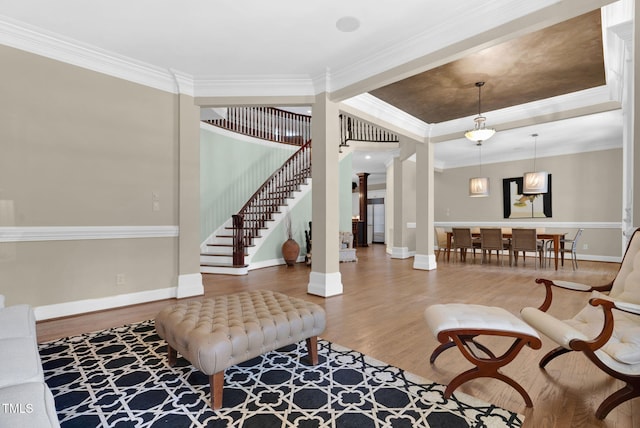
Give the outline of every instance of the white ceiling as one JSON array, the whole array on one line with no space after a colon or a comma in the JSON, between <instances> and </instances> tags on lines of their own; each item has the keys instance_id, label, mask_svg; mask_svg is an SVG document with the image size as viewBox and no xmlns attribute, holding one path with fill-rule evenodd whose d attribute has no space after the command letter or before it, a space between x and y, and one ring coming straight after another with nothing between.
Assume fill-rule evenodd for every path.
<instances>
[{"instance_id":1,"label":"white ceiling","mask_svg":"<svg viewBox=\"0 0 640 428\"><path fill-rule=\"evenodd\" d=\"M279 0L271 3L258 0L183 1L172 0L0 0L0 43L31 51L118 76L125 75L120 68L172 81L177 76L189 83L187 90L199 97L285 94L294 95L312 95L325 91L333 93L338 101L357 99L368 91L522 33L532 31L607 4L612 0L489 0L481 2L458 0L375 0L321 0ZM622 118L619 110L523 127L502 126L524 119L537 123L531 109L512 109L508 112L484 112L489 126L495 125L500 131L483 145L483 162L532 157L532 133L538 133L538 156L622 146ZM383 116L385 120L408 125L414 135L436 137L436 167L447 168L475 164L478 158L476 146L457 136L474 124L472 117L433 126L394 113ZM355 151L354 170L364 168L374 174L389 161L391 153L369 153L374 159L364 159L367 153ZM354 16L361 25L355 32L341 32L336 27L338 19ZM374 117L393 110L383 104L364 107ZM542 116L552 109L562 109L562 102L555 101L552 106L532 109ZM566 108L584 108L574 103Z\"/></svg>"}]
</instances>

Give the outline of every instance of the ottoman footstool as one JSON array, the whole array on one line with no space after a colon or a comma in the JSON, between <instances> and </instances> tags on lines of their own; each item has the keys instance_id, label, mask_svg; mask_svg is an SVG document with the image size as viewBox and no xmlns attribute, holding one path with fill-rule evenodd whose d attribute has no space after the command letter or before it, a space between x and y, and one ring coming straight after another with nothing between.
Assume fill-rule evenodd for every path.
<instances>
[{"instance_id":1,"label":"ottoman footstool","mask_svg":"<svg viewBox=\"0 0 640 428\"><path fill-rule=\"evenodd\" d=\"M445 390L445 399L450 398L453 392L457 387L470 380L482 377L488 377L500 380L508 384L518 391L523 397L527 407L532 407L532 402L530 397L523 387L514 380L500 372L500 368L511 362L526 344L533 349L541 348L541 341L536 331L514 315L502 308L468 304L457 304L439 304L428 307L424 314L428 325L441 344L434 350L430 358L430 363L433 364L438 356L444 351L456 345L465 358L472 363L475 367L456 376L448 385ZM513 344L501 355L496 355L488 348L475 340L478 335L514 338Z\"/></svg>"},{"instance_id":2,"label":"ottoman footstool","mask_svg":"<svg viewBox=\"0 0 640 428\"><path fill-rule=\"evenodd\" d=\"M323 332L326 324L325 310L316 304L268 290L256 290L194 301L177 303L162 309L154 319L158 335L168 343L168 361L170 365L175 364L178 352L199 370L209 376L212 409L221 409L225 369L279 348L306 340L310 362L315 365L318 361L317 346L317 336Z\"/></svg>"}]
</instances>

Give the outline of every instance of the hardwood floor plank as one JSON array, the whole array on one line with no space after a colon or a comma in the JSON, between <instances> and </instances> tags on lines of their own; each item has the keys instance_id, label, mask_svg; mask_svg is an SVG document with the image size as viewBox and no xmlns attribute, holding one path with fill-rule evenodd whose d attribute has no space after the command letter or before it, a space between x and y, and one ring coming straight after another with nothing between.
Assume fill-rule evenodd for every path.
<instances>
[{"instance_id":1,"label":"hardwood floor plank","mask_svg":"<svg viewBox=\"0 0 640 428\"><path fill-rule=\"evenodd\" d=\"M440 261L435 271L413 270L413 259L391 259L382 244L358 249L358 263L340 263L344 294L324 299L307 293L310 269L301 263L291 267L281 266L255 270L244 276L203 275L206 297L253 289L270 289L315 302L324 307L327 313L327 327L321 337L340 345L346 346L434 381L444 384L472 365L455 349L450 349L431 366L428 359L438 343L426 326L423 315L425 307L437 303L463 302L502 307L517 315L522 307L539 305L545 296L543 287L534 283L534 279L540 277L582 282L594 285L605 283L613 278L619 268L619 264L581 261L579 271L572 271L570 263L558 270L537 268L531 263L519 267L500 266L494 259L488 264L472 263L472 257L465 263ZM581 354L573 353L560 357L543 370L538 367L539 358L556 345L542 336L543 346L541 350L524 349L514 361L504 368L504 372L518 381L529 393L535 406L531 409L526 408L523 399L513 388L497 380L479 379L464 384L457 390L527 416L524 427L610 427L629 428L640 422L640 399L633 400L615 408L604 421L598 421L594 415L596 408L605 397L622 386L621 382L609 377L598 369ZM38 340L43 341L150 319L163 307L174 300L150 303L38 323ZM549 313L561 318L570 318L588 302L588 294L554 289L554 301Z\"/></svg>"}]
</instances>

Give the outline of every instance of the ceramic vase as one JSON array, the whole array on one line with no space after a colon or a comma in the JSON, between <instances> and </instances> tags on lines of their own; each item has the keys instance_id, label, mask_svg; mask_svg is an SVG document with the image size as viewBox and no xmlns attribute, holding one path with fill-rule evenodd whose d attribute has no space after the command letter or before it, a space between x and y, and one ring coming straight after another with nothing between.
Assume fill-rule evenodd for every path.
<instances>
[{"instance_id":1,"label":"ceramic vase","mask_svg":"<svg viewBox=\"0 0 640 428\"><path fill-rule=\"evenodd\" d=\"M296 262L299 254L300 248L298 243L294 239L290 238L282 244L282 254L285 261L288 266L293 266Z\"/></svg>"}]
</instances>

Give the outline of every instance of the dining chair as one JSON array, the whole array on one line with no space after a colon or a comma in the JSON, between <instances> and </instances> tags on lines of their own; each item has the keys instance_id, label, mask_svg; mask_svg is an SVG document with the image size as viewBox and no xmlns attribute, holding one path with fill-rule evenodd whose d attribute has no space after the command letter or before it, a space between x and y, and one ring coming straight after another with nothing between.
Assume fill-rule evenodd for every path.
<instances>
[{"instance_id":1,"label":"dining chair","mask_svg":"<svg viewBox=\"0 0 640 428\"><path fill-rule=\"evenodd\" d=\"M510 243L508 239L505 240L501 229L495 228L480 228L480 236L482 256L482 263L484 263L488 252L488 259L490 263L491 253L495 249L497 257L497 261L504 265L504 259L499 257L502 255L504 257L504 250L510 250Z\"/></svg>"},{"instance_id":2,"label":"dining chair","mask_svg":"<svg viewBox=\"0 0 640 428\"><path fill-rule=\"evenodd\" d=\"M526 251L533 252L538 255L541 268L543 266L544 250L544 246L543 242L537 239L537 233L536 229L518 228L513 228L512 231L511 250L514 257L514 263L517 267L518 254L521 250L523 254L523 266L526 262ZM533 264L537 267L537 265Z\"/></svg>"},{"instance_id":3,"label":"dining chair","mask_svg":"<svg viewBox=\"0 0 640 428\"><path fill-rule=\"evenodd\" d=\"M439 260L440 253L447 250L447 235L445 229L442 227L435 227L436 243L437 246L436 251L436 261Z\"/></svg>"},{"instance_id":4,"label":"dining chair","mask_svg":"<svg viewBox=\"0 0 640 428\"><path fill-rule=\"evenodd\" d=\"M475 250L480 248L480 240L472 237L471 228L452 228L453 242L453 247L455 251L460 250L460 260L466 262L466 254L468 249L471 249L473 251L474 263L475 261Z\"/></svg>"},{"instance_id":5,"label":"dining chair","mask_svg":"<svg viewBox=\"0 0 640 428\"><path fill-rule=\"evenodd\" d=\"M564 254L570 253L572 261L572 270L578 270L577 257L577 247L578 241L582 234L585 229L581 228L577 230L577 231L573 239L566 239L562 238L560 241L560 245L559 252L563 253L562 256L562 267L564 264ZM547 258L550 259L552 253L555 249L554 248L553 241L548 241L546 248Z\"/></svg>"}]
</instances>

